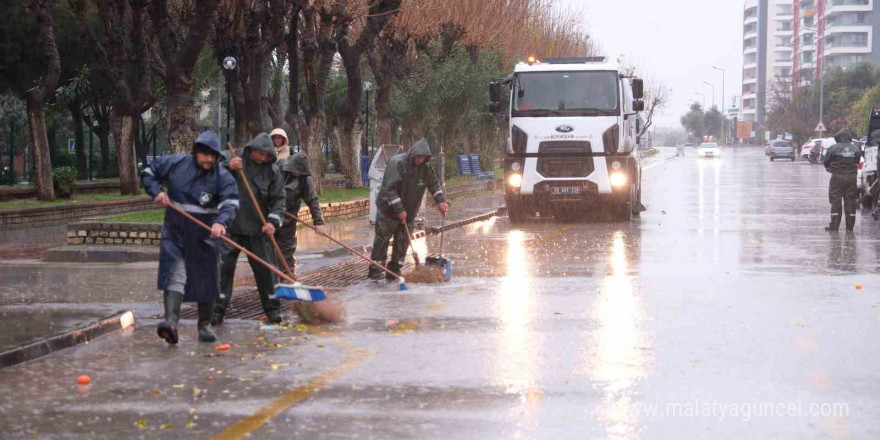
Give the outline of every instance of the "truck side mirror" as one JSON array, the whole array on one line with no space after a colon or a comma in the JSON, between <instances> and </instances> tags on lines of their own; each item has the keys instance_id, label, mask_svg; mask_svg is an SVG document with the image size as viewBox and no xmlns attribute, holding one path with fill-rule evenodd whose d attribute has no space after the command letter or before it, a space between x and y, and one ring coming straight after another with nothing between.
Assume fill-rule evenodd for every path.
<instances>
[{"instance_id":1,"label":"truck side mirror","mask_svg":"<svg viewBox=\"0 0 880 440\"><path fill-rule=\"evenodd\" d=\"M644 96L644 80L640 78L633 78L632 85L633 97L638 100L642 99Z\"/></svg>"},{"instance_id":2,"label":"truck side mirror","mask_svg":"<svg viewBox=\"0 0 880 440\"><path fill-rule=\"evenodd\" d=\"M645 110L645 105L644 101L640 100L635 100L633 103L633 110L636 112L640 112Z\"/></svg>"},{"instance_id":3,"label":"truck side mirror","mask_svg":"<svg viewBox=\"0 0 880 440\"><path fill-rule=\"evenodd\" d=\"M501 84L497 82L493 81L489 83L489 107L491 113L499 113L501 106Z\"/></svg>"}]
</instances>

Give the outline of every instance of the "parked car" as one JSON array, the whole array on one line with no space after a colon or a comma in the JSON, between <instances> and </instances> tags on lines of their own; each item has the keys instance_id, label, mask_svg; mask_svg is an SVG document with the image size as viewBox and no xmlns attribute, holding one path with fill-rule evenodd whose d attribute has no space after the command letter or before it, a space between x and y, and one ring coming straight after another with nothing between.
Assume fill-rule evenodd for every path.
<instances>
[{"instance_id":1,"label":"parked car","mask_svg":"<svg viewBox=\"0 0 880 440\"><path fill-rule=\"evenodd\" d=\"M862 195L868 192L873 184L877 181L880 176L877 166L878 146L870 146L864 149L862 160L859 166L859 190ZM867 205L869 208L873 203L869 203Z\"/></svg>"},{"instance_id":2,"label":"parked car","mask_svg":"<svg viewBox=\"0 0 880 440\"><path fill-rule=\"evenodd\" d=\"M721 149L719 145L715 143L702 143L697 150L697 158L720 158L722 154Z\"/></svg>"},{"instance_id":3,"label":"parked car","mask_svg":"<svg viewBox=\"0 0 880 440\"><path fill-rule=\"evenodd\" d=\"M770 161L773 161L778 158L788 158L792 161L795 161L795 152L792 143L788 141L771 141L769 144L769 153Z\"/></svg>"},{"instance_id":4,"label":"parked car","mask_svg":"<svg viewBox=\"0 0 880 440\"><path fill-rule=\"evenodd\" d=\"M824 157L826 150L837 143L833 138L817 138L819 139L814 139L805 144L802 148L801 157L813 163L820 163ZM819 154L816 158L812 153L814 149L818 149Z\"/></svg>"}]
</instances>

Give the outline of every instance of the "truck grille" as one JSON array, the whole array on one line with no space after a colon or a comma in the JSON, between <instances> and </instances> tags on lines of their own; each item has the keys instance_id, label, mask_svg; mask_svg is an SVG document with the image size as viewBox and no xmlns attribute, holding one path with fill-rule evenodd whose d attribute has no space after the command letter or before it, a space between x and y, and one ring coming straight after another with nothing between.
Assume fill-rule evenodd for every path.
<instances>
[{"instance_id":1,"label":"truck grille","mask_svg":"<svg viewBox=\"0 0 880 440\"><path fill-rule=\"evenodd\" d=\"M594 169L593 159L590 155L591 151L591 144L587 142L564 141L565 142L544 142L539 145L539 156L537 167L538 173L547 178L584 178L590 175Z\"/></svg>"}]
</instances>

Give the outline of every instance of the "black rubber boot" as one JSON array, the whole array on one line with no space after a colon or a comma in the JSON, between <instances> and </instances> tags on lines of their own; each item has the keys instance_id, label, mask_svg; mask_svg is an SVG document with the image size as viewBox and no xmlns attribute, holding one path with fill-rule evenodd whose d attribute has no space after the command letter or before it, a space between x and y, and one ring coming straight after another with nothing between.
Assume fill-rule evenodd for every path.
<instances>
[{"instance_id":1,"label":"black rubber boot","mask_svg":"<svg viewBox=\"0 0 880 440\"><path fill-rule=\"evenodd\" d=\"M852 232L854 229L856 221L856 217L855 213L851 214L847 213L846 218L846 230Z\"/></svg>"},{"instance_id":2,"label":"black rubber boot","mask_svg":"<svg viewBox=\"0 0 880 440\"><path fill-rule=\"evenodd\" d=\"M384 272L381 269L377 268L371 266L368 273L368 277L370 280L377 281L382 280Z\"/></svg>"},{"instance_id":3,"label":"black rubber boot","mask_svg":"<svg viewBox=\"0 0 880 440\"><path fill-rule=\"evenodd\" d=\"M401 272L401 268L397 265L390 265L389 264L388 269L399 276ZM395 281L398 279L397 278L386 272L385 275L385 279L389 281Z\"/></svg>"},{"instance_id":4,"label":"black rubber boot","mask_svg":"<svg viewBox=\"0 0 880 440\"><path fill-rule=\"evenodd\" d=\"M198 321L197 321L199 341L202 342L216 342L216 336L210 327L212 319L214 303L213 302L202 303L198 303Z\"/></svg>"},{"instance_id":5,"label":"black rubber boot","mask_svg":"<svg viewBox=\"0 0 880 440\"><path fill-rule=\"evenodd\" d=\"M157 330L158 336L170 344L177 344L179 340L177 328L181 304L183 299L183 294L171 291L165 291L163 295L164 299L165 315L165 321L159 324Z\"/></svg>"}]
</instances>

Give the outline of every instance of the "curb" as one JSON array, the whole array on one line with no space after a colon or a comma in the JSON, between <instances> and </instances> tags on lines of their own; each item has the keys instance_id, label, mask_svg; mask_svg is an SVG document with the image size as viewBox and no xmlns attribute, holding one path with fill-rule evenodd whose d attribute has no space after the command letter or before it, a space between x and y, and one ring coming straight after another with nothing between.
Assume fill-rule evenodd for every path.
<instances>
[{"instance_id":1,"label":"curb","mask_svg":"<svg viewBox=\"0 0 880 440\"><path fill-rule=\"evenodd\" d=\"M0 353L0 368L4 368L39 358L61 350L91 341L105 334L119 330L123 330L134 325L134 314L130 311L121 311L86 326L64 333L53 336L19 347Z\"/></svg>"},{"instance_id":2,"label":"curb","mask_svg":"<svg viewBox=\"0 0 880 440\"><path fill-rule=\"evenodd\" d=\"M44 255L44 260L48 262L71 263L121 263L148 262L159 261L159 246L141 246L140 248L132 247L131 248L110 246L103 247L97 246L67 245L47 250Z\"/></svg>"}]
</instances>

